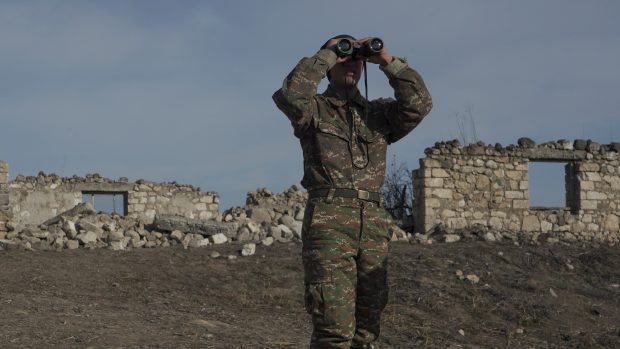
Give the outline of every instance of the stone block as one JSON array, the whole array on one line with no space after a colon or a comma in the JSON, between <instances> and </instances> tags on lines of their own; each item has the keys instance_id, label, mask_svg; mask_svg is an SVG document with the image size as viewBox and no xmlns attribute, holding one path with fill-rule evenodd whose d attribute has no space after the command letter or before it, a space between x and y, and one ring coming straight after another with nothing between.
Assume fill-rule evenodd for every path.
<instances>
[{"instance_id":1,"label":"stone block","mask_svg":"<svg viewBox=\"0 0 620 349\"><path fill-rule=\"evenodd\" d=\"M220 244L224 243L228 241L228 238L223 234L220 233L210 236L210 239L213 244Z\"/></svg>"},{"instance_id":2,"label":"stone block","mask_svg":"<svg viewBox=\"0 0 620 349\"><path fill-rule=\"evenodd\" d=\"M523 199L525 196L523 192L521 191L506 191L505 193L505 197L508 199Z\"/></svg>"},{"instance_id":3,"label":"stone block","mask_svg":"<svg viewBox=\"0 0 620 349\"><path fill-rule=\"evenodd\" d=\"M467 219L463 218L450 218L446 220L446 224L449 229L462 229L466 228L468 224Z\"/></svg>"},{"instance_id":4,"label":"stone block","mask_svg":"<svg viewBox=\"0 0 620 349\"><path fill-rule=\"evenodd\" d=\"M212 203L213 203L213 196L209 195L205 195L200 198L200 202L209 204Z\"/></svg>"},{"instance_id":5,"label":"stone block","mask_svg":"<svg viewBox=\"0 0 620 349\"><path fill-rule=\"evenodd\" d=\"M453 197L453 191L448 189L434 189L432 192L432 196L437 198L444 199L452 199Z\"/></svg>"},{"instance_id":6,"label":"stone block","mask_svg":"<svg viewBox=\"0 0 620 349\"><path fill-rule=\"evenodd\" d=\"M492 169L497 169L498 167L498 163L492 160L488 160L485 164L486 167Z\"/></svg>"},{"instance_id":7,"label":"stone block","mask_svg":"<svg viewBox=\"0 0 620 349\"><path fill-rule=\"evenodd\" d=\"M479 175L476 181L476 188L479 189L488 189L488 188L490 184L490 180L487 176Z\"/></svg>"},{"instance_id":8,"label":"stone block","mask_svg":"<svg viewBox=\"0 0 620 349\"><path fill-rule=\"evenodd\" d=\"M497 230L501 230L503 227L503 220L498 217L492 217L489 219L488 226L491 228Z\"/></svg>"},{"instance_id":9,"label":"stone block","mask_svg":"<svg viewBox=\"0 0 620 349\"><path fill-rule=\"evenodd\" d=\"M544 233L551 231L553 228L553 224L550 222L546 221L542 221L541 224L541 231Z\"/></svg>"},{"instance_id":10,"label":"stone block","mask_svg":"<svg viewBox=\"0 0 620 349\"><path fill-rule=\"evenodd\" d=\"M590 181L582 181L581 180L580 185L581 190L587 191L590 190L594 190L595 188L594 182Z\"/></svg>"},{"instance_id":11,"label":"stone block","mask_svg":"<svg viewBox=\"0 0 620 349\"><path fill-rule=\"evenodd\" d=\"M437 208L441 207L441 205L440 200L439 200L435 198L425 198L424 201L425 207L428 208Z\"/></svg>"},{"instance_id":12,"label":"stone block","mask_svg":"<svg viewBox=\"0 0 620 349\"><path fill-rule=\"evenodd\" d=\"M65 243L65 247L68 249L77 249L79 246L79 242L76 240L67 240Z\"/></svg>"},{"instance_id":13,"label":"stone block","mask_svg":"<svg viewBox=\"0 0 620 349\"><path fill-rule=\"evenodd\" d=\"M441 217L445 219L446 218L450 218L455 217L457 216L455 211L447 209L441 211Z\"/></svg>"},{"instance_id":14,"label":"stone block","mask_svg":"<svg viewBox=\"0 0 620 349\"><path fill-rule=\"evenodd\" d=\"M431 174L432 172L432 177L443 178L445 178L450 177L450 176L446 170L439 168L433 168Z\"/></svg>"},{"instance_id":15,"label":"stone block","mask_svg":"<svg viewBox=\"0 0 620 349\"><path fill-rule=\"evenodd\" d=\"M583 173L583 177L585 180L598 182L601 181L601 177L599 173L597 172L581 172Z\"/></svg>"},{"instance_id":16,"label":"stone block","mask_svg":"<svg viewBox=\"0 0 620 349\"><path fill-rule=\"evenodd\" d=\"M608 214L605 218L603 224L603 230L606 231L612 232L616 232L620 231L620 221L619 217L613 214Z\"/></svg>"},{"instance_id":17,"label":"stone block","mask_svg":"<svg viewBox=\"0 0 620 349\"><path fill-rule=\"evenodd\" d=\"M531 215L523 218L522 226L522 230L525 231L533 232L540 231L541 229L541 225L539 220L537 216L533 215Z\"/></svg>"},{"instance_id":18,"label":"stone block","mask_svg":"<svg viewBox=\"0 0 620 349\"><path fill-rule=\"evenodd\" d=\"M584 210L597 210L598 208L598 201L594 200L581 200L580 203L580 208Z\"/></svg>"},{"instance_id":19,"label":"stone block","mask_svg":"<svg viewBox=\"0 0 620 349\"><path fill-rule=\"evenodd\" d=\"M438 168L442 167L441 164L441 162L435 159L430 159L426 158L422 160L422 166L424 166L424 168Z\"/></svg>"},{"instance_id":20,"label":"stone block","mask_svg":"<svg viewBox=\"0 0 620 349\"><path fill-rule=\"evenodd\" d=\"M588 191L586 194L586 199L589 200L607 200L608 198L608 196L604 193L593 191Z\"/></svg>"},{"instance_id":21,"label":"stone block","mask_svg":"<svg viewBox=\"0 0 620 349\"><path fill-rule=\"evenodd\" d=\"M585 162L581 162L583 163L580 163L578 168L580 172L599 172L600 170L600 165L597 163Z\"/></svg>"},{"instance_id":22,"label":"stone block","mask_svg":"<svg viewBox=\"0 0 620 349\"><path fill-rule=\"evenodd\" d=\"M9 195L7 194L0 194L0 207L3 206L8 206L9 204Z\"/></svg>"},{"instance_id":23,"label":"stone block","mask_svg":"<svg viewBox=\"0 0 620 349\"><path fill-rule=\"evenodd\" d=\"M427 187L436 188L440 188L444 186L444 179L442 178L429 178L424 181L424 185Z\"/></svg>"},{"instance_id":24,"label":"stone block","mask_svg":"<svg viewBox=\"0 0 620 349\"><path fill-rule=\"evenodd\" d=\"M517 180L521 180L525 177L525 173L527 172L522 171L518 171L508 170L504 172L506 173L506 176L510 179Z\"/></svg>"}]
</instances>

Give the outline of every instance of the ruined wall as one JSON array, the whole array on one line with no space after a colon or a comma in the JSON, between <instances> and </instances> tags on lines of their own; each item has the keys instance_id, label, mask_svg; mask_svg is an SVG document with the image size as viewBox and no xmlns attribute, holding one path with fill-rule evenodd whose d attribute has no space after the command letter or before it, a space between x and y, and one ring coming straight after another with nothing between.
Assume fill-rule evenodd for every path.
<instances>
[{"instance_id":1,"label":"ruined wall","mask_svg":"<svg viewBox=\"0 0 620 349\"><path fill-rule=\"evenodd\" d=\"M519 146L510 146L475 144L463 147L456 141L439 143L425 151L426 157L420 160L420 168L414 172L414 210L417 232L427 233L440 224L447 230L469 229L481 226L498 231L527 232L532 235L547 233L559 239L568 240L590 240L618 242L620 235L619 217L620 213L620 144L600 145L594 142L580 140L551 142L538 145L526 138L519 140ZM566 207L557 208L540 208L530 207L528 164L532 161L565 162Z\"/></svg>"},{"instance_id":2,"label":"ruined wall","mask_svg":"<svg viewBox=\"0 0 620 349\"><path fill-rule=\"evenodd\" d=\"M8 166L6 162L0 160L0 232L7 231L6 224L10 218L9 200L8 187Z\"/></svg>"},{"instance_id":3,"label":"ruined wall","mask_svg":"<svg viewBox=\"0 0 620 349\"><path fill-rule=\"evenodd\" d=\"M123 207L119 207L119 212L148 224L152 222L156 214L168 214L179 215L189 218L211 219L218 215L219 207L219 197L217 193L211 192L201 192L199 188L188 185L182 185L174 183L155 183L142 180L132 183L123 178L116 180L107 179L96 174L88 175L84 178L76 176L69 178L41 173L35 177L17 176L8 186L10 212L12 216L10 223L15 227L22 227L28 224L37 225L54 216L73 207L82 202L84 193L105 194L115 194L119 196L119 201L124 203Z\"/></svg>"}]
</instances>

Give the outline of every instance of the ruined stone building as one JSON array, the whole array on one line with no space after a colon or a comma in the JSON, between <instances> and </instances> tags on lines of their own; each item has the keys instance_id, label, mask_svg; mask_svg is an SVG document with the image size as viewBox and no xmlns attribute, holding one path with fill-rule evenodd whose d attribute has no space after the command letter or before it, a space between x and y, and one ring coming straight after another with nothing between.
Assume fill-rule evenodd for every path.
<instances>
[{"instance_id":1,"label":"ruined stone building","mask_svg":"<svg viewBox=\"0 0 620 349\"><path fill-rule=\"evenodd\" d=\"M156 183L140 180L130 183L124 178L112 180L96 175L88 175L84 178L75 176L70 178L40 173L37 177L18 176L12 181L8 180L8 167L6 162L0 161L0 231L7 231L7 225L17 228L30 224L37 225L85 201L93 201L97 209L97 199L112 199L116 213L139 220L147 224L153 222L156 214L173 215L206 220L215 218L219 212L219 195L213 192L204 192L193 186L174 183Z\"/></svg>"},{"instance_id":2,"label":"ruined stone building","mask_svg":"<svg viewBox=\"0 0 620 349\"><path fill-rule=\"evenodd\" d=\"M559 141L537 145L529 139L519 139L519 146L510 146L475 144L463 147L455 141L439 143L425 151L426 157L420 160L420 168L414 172L414 219L417 231L424 233L441 224L448 230L469 229L476 226L486 227L498 231L527 232L533 235L547 233L565 240L591 240L618 242L620 235L620 143L602 145L589 141ZM530 207L528 164L534 162L559 162L564 164L566 175L558 181L565 181L565 207Z\"/></svg>"},{"instance_id":3,"label":"ruined stone building","mask_svg":"<svg viewBox=\"0 0 620 349\"><path fill-rule=\"evenodd\" d=\"M564 240L592 240L618 243L620 235L620 143L601 145L588 140L548 142L538 145L526 138L519 140L519 144L510 146L474 144L463 147L456 141L436 143L434 147L426 149L426 157L420 160L420 168L414 171L414 196L413 213L416 233L427 234L438 227L450 231L482 228L500 232L524 232L535 237L543 233ZM141 180L129 183L126 179L112 180L95 175L68 178L41 174L35 177L18 176L9 182L7 163L0 161L0 231L15 230L30 224L36 225L82 202L112 196L115 209L119 214L138 219L146 224L153 222L155 215L173 215L202 220L215 219L219 214L219 198L216 192L204 192L192 186L173 183L154 183ZM565 204L560 207L533 207L530 203L530 187L529 164L536 162L552 162L564 164L565 176L556 180L565 182ZM299 213L304 211L300 208L295 211Z\"/></svg>"}]
</instances>

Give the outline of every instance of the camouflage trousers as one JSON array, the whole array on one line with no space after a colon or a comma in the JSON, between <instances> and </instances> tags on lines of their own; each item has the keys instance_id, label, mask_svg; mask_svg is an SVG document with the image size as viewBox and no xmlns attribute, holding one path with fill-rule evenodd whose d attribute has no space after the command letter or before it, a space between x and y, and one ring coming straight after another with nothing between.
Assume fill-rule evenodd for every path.
<instances>
[{"instance_id":1,"label":"camouflage trousers","mask_svg":"<svg viewBox=\"0 0 620 349\"><path fill-rule=\"evenodd\" d=\"M332 199L316 198L308 201L304 218L302 251L305 277L305 308L312 317L313 329L310 348L372 348L371 344L378 338L380 331L380 316L387 303L388 296L387 273L387 264L390 216L385 210L376 203L353 199L336 197Z\"/></svg>"}]
</instances>

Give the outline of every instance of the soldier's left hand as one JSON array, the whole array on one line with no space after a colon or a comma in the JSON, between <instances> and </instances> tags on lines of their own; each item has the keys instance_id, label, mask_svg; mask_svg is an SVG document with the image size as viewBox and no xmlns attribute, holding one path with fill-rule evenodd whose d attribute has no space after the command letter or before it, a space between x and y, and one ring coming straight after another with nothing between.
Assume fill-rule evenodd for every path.
<instances>
[{"instance_id":1,"label":"soldier's left hand","mask_svg":"<svg viewBox=\"0 0 620 349\"><path fill-rule=\"evenodd\" d=\"M378 64L384 66L392 62L393 58L385 47L378 53L368 57L366 61L371 63ZM360 45L364 45L370 42L374 38L370 37L366 37L358 40L357 41Z\"/></svg>"}]
</instances>

